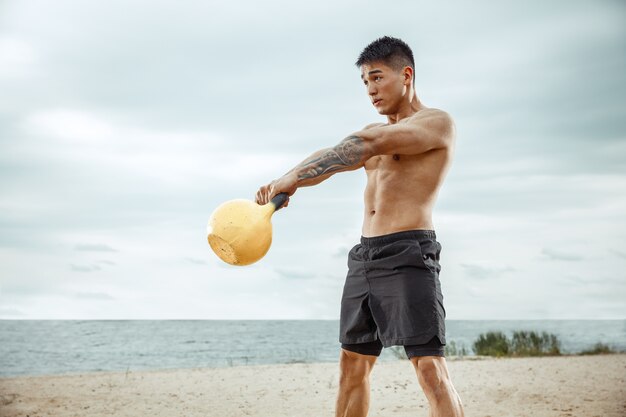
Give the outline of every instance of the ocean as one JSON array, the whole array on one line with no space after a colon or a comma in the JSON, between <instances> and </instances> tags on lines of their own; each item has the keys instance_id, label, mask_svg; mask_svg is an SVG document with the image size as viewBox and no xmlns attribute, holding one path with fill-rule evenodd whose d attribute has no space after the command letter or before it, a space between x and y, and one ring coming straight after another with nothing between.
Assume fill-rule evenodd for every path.
<instances>
[{"instance_id":1,"label":"ocean","mask_svg":"<svg viewBox=\"0 0 626 417\"><path fill-rule=\"evenodd\" d=\"M179 368L222 367L267 364L337 362L340 346L338 339L338 321L306 320L283 321L279 320L216 321L210 320L173 321L163 320L121 321L35 320L0 320L0 376L35 375L46 375L106 371L129 371ZM467 355L472 355L472 343L479 335L488 331L502 331L510 337L515 330L529 330L556 334L560 341L562 353L575 353L592 348L598 341L607 344L615 350L626 351L626 320L504 320L498 321L446 320L448 346L453 342L458 349L465 347ZM393 349L384 349L379 360L399 360Z\"/></svg>"}]
</instances>

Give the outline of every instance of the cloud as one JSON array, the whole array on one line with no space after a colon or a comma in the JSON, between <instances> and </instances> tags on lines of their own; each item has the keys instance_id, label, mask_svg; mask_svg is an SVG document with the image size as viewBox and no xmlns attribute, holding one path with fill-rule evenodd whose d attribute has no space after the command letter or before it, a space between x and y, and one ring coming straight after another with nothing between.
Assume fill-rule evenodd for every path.
<instances>
[{"instance_id":1,"label":"cloud","mask_svg":"<svg viewBox=\"0 0 626 417\"><path fill-rule=\"evenodd\" d=\"M626 252L621 251L613 249L609 249L611 250L609 251L618 257L624 259L626 259Z\"/></svg>"},{"instance_id":2,"label":"cloud","mask_svg":"<svg viewBox=\"0 0 626 417\"><path fill-rule=\"evenodd\" d=\"M0 36L0 78L13 79L26 78L35 74L38 61L37 53L33 45L26 40L14 37Z\"/></svg>"},{"instance_id":3,"label":"cloud","mask_svg":"<svg viewBox=\"0 0 626 417\"><path fill-rule=\"evenodd\" d=\"M74 292L73 296L80 299L93 300L115 300L115 298L109 294L101 292Z\"/></svg>"},{"instance_id":4,"label":"cloud","mask_svg":"<svg viewBox=\"0 0 626 417\"><path fill-rule=\"evenodd\" d=\"M208 265L208 262L202 259L201 259L186 257L185 260L186 261L193 264L200 265Z\"/></svg>"},{"instance_id":5,"label":"cloud","mask_svg":"<svg viewBox=\"0 0 626 417\"><path fill-rule=\"evenodd\" d=\"M272 0L242 5L232 3L154 4L147 1L92 4L63 0L52 3L8 2L1 12L0 54L0 257L8 304L33 317L250 317L337 317L337 303L346 270L345 257L361 232L363 189L367 179L363 170L338 175L318 186L298 190L288 209L274 216L275 240L267 258L247 269L230 266L207 254L204 228L211 209L231 198L252 198L258 186L276 178L316 150L330 146L368 123L385 120L370 105L353 63L362 47L381 34L399 35L414 48L417 92L424 105L448 110L457 122L458 137L454 160L434 212L435 227L444 244L451 298L465 296L463 279L476 295L514 294L501 303L458 304L457 317L488 317L525 312L537 318L570 314L585 295L559 300L544 310L541 297L561 290L550 286L571 273L606 277L608 291L619 289L614 280L622 277L626 202L626 72L624 5L618 2L469 3L464 4L400 2L405 14L389 9L373 14L356 1L294 3ZM72 294L76 291L122 295L111 310L97 312ZM598 295L576 312L588 316L607 314ZM305 299L292 297L307 278L316 280ZM609 312L621 318L625 310L616 303ZM602 275L597 274L597 256L603 256ZM441 29L441 15L448 18L446 31ZM574 287L584 289L584 282L571 281ZM537 262L538 252L542 258L560 262ZM514 281L536 289L533 294ZM249 298L240 295L254 285Z\"/></svg>"},{"instance_id":6,"label":"cloud","mask_svg":"<svg viewBox=\"0 0 626 417\"><path fill-rule=\"evenodd\" d=\"M99 252L118 252L117 250L108 245L104 244L77 244L74 249L74 250L78 251Z\"/></svg>"},{"instance_id":7,"label":"cloud","mask_svg":"<svg viewBox=\"0 0 626 417\"><path fill-rule=\"evenodd\" d=\"M116 128L101 118L93 114L83 110L63 109L50 109L37 112L28 116L24 121L24 127L27 132L33 134L56 138L66 142L85 145L99 143L104 145L104 141L112 139L120 133Z\"/></svg>"},{"instance_id":8,"label":"cloud","mask_svg":"<svg viewBox=\"0 0 626 417\"><path fill-rule=\"evenodd\" d=\"M304 279L310 279L315 278L317 274L308 270L300 268L273 268L277 273L284 278L289 279L293 279L297 280Z\"/></svg>"},{"instance_id":9,"label":"cloud","mask_svg":"<svg viewBox=\"0 0 626 417\"><path fill-rule=\"evenodd\" d=\"M332 256L336 258L346 258L351 248L346 246L342 246L338 248L333 252Z\"/></svg>"},{"instance_id":10,"label":"cloud","mask_svg":"<svg viewBox=\"0 0 626 417\"><path fill-rule=\"evenodd\" d=\"M582 261L584 258L578 254L570 253L559 250L548 248L542 248L541 254L546 258L550 260L563 261Z\"/></svg>"},{"instance_id":11,"label":"cloud","mask_svg":"<svg viewBox=\"0 0 626 417\"><path fill-rule=\"evenodd\" d=\"M22 317L27 316L26 313L18 309L12 308L0 307L0 317L4 318L5 319L9 318L8 319L16 317Z\"/></svg>"},{"instance_id":12,"label":"cloud","mask_svg":"<svg viewBox=\"0 0 626 417\"><path fill-rule=\"evenodd\" d=\"M80 265L70 264L70 270L74 272L92 272L99 271L102 269L99 265L95 264L89 265Z\"/></svg>"},{"instance_id":13,"label":"cloud","mask_svg":"<svg viewBox=\"0 0 626 417\"><path fill-rule=\"evenodd\" d=\"M589 283L590 281L590 277L583 277L579 275L565 275L561 277L561 281L566 285L574 285L581 286ZM597 279L598 278L591 277L591 280L596 281Z\"/></svg>"},{"instance_id":14,"label":"cloud","mask_svg":"<svg viewBox=\"0 0 626 417\"><path fill-rule=\"evenodd\" d=\"M511 267L487 267L475 264L462 263L460 265L466 272L470 277L478 279L497 278L501 278L505 274L516 271Z\"/></svg>"}]
</instances>

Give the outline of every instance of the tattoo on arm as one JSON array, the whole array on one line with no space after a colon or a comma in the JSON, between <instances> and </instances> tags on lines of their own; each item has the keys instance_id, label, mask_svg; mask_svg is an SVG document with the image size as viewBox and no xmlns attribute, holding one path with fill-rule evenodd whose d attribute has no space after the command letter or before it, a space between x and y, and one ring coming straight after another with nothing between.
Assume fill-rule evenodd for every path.
<instances>
[{"instance_id":1,"label":"tattoo on arm","mask_svg":"<svg viewBox=\"0 0 626 417\"><path fill-rule=\"evenodd\" d=\"M306 160L297 167L301 169L298 180L302 180L309 179L344 170L361 162L364 152L364 143L362 138L353 135L348 137L332 148L310 160Z\"/></svg>"}]
</instances>

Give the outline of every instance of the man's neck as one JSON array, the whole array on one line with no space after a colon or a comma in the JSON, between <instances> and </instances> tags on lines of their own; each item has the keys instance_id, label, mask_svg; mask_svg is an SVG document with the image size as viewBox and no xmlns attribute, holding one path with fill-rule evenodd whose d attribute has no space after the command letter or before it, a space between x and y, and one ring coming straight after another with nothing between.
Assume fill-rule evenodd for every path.
<instances>
[{"instance_id":1,"label":"man's neck","mask_svg":"<svg viewBox=\"0 0 626 417\"><path fill-rule=\"evenodd\" d=\"M408 101L403 104L399 111L391 115L387 115L388 120L388 124L394 124L403 119L409 117L413 115L421 110L426 108L421 102L414 91L411 91L412 99Z\"/></svg>"}]
</instances>

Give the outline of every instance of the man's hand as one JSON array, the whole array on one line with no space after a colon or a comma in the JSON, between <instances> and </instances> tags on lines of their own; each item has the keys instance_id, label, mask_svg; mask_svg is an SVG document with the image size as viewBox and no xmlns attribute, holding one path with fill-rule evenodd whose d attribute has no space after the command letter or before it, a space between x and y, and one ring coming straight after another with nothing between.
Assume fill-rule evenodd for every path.
<instances>
[{"instance_id":1,"label":"man's hand","mask_svg":"<svg viewBox=\"0 0 626 417\"><path fill-rule=\"evenodd\" d=\"M290 196L294 194L297 189L297 175L292 171L266 185L263 186L257 191L255 200L257 204L263 205L268 203L273 197L280 193L285 192ZM287 207L289 203L289 197L288 199L282 207Z\"/></svg>"}]
</instances>

